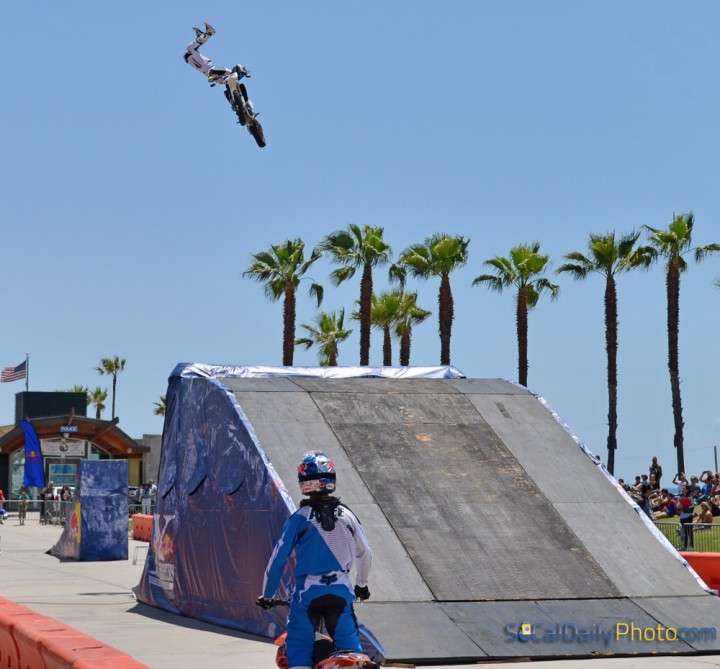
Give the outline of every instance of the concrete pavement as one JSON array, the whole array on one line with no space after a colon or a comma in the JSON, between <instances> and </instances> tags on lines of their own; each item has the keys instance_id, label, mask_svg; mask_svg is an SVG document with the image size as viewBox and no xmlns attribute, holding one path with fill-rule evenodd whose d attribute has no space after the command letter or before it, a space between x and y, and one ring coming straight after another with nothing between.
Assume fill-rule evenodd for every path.
<instances>
[{"instance_id":1,"label":"concrete pavement","mask_svg":"<svg viewBox=\"0 0 720 669\"><path fill-rule=\"evenodd\" d=\"M142 569L142 558L133 566L132 559L135 546L148 546L143 542L131 540L128 561L98 562L61 561L45 553L61 535L61 527L40 525L34 520L21 527L13 517L0 527L0 595L61 621L134 657L154 669L274 669L274 647L269 641L195 620L173 615L136 602L130 590L139 582ZM677 669L704 669L720 666L720 655L701 656L666 656L556 660L532 663L540 669ZM434 665L434 669L468 669L473 665ZM503 663L504 667L528 667L526 662ZM720 621L706 621L711 626Z\"/></svg>"}]
</instances>

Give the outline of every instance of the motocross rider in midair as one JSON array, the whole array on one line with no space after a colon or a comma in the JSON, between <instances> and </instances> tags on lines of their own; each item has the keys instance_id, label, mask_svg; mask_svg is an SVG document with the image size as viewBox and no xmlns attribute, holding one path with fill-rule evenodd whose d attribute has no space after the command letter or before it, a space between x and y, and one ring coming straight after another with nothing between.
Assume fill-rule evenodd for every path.
<instances>
[{"instance_id":1,"label":"motocross rider in midair","mask_svg":"<svg viewBox=\"0 0 720 669\"><path fill-rule=\"evenodd\" d=\"M230 70L223 68L215 68L211 59L200 53L199 48L209 39L214 35L216 31L209 23L205 22L205 31L193 26L196 36L195 40L189 44L184 55L184 59L189 65L203 74L208 78L212 86L219 84L226 84L228 79L232 73L236 73L241 77L243 76L249 78L251 75L243 65L237 64ZM251 114L254 114L253 106L251 101L247 100L247 104ZM228 98L231 105L232 101Z\"/></svg>"}]
</instances>

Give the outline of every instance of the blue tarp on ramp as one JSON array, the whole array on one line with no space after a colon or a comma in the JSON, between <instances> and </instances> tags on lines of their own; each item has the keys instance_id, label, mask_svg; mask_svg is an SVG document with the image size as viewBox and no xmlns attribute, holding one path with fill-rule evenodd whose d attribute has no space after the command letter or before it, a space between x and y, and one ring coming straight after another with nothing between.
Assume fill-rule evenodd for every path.
<instances>
[{"instance_id":1,"label":"blue tarp on ramp","mask_svg":"<svg viewBox=\"0 0 720 669\"><path fill-rule=\"evenodd\" d=\"M261 591L265 567L284 522L297 507L258 441L254 430L232 392L223 382L228 378L291 376L347 376L349 371L338 368L255 368L181 364L174 370L169 381L157 499L150 548L141 581L134 591L140 601L166 610L274 639L285 628L286 609L262 610L254 604ZM364 368L350 373L356 376L417 376L457 378L462 375L452 368L420 368L404 371L393 368ZM290 599L292 564L277 593L279 597Z\"/></svg>"},{"instance_id":2,"label":"blue tarp on ramp","mask_svg":"<svg viewBox=\"0 0 720 669\"><path fill-rule=\"evenodd\" d=\"M296 508L257 442L253 431L231 393L215 379L173 377L169 385L157 499L150 548L141 581L135 592L140 601L177 613L263 636L274 637L283 629L286 612L278 609L266 612L256 606L266 564L282 525Z\"/></svg>"},{"instance_id":3,"label":"blue tarp on ramp","mask_svg":"<svg viewBox=\"0 0 720 669\"><path fill-rule=\"evenodd\" d=\"M73 508L69 513L62 535L50 553L56 557L81 561L97 561L126 560L128 556L128 520L127 501L128 479L128 464L126 460L81 461Z\"/></svg>"}]
</instances>

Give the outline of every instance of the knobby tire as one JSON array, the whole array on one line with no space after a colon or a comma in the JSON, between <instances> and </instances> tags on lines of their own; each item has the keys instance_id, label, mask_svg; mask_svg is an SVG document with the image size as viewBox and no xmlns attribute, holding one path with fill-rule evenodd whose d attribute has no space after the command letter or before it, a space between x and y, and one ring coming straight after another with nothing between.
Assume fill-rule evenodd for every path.
<instances>
[{"instance_id":1,"label":"knobby tire","mask_svg":"<svg viewBox=\"0 0 720 669\"><path fill-rule=\"evenodd\" d=\"M248 124L248 129L251 134L255 140L258 146L262 148L266 146L266 141L264 135L263 129L259 121L255 118L252 123Z\"/></svg>"}]
</instances>

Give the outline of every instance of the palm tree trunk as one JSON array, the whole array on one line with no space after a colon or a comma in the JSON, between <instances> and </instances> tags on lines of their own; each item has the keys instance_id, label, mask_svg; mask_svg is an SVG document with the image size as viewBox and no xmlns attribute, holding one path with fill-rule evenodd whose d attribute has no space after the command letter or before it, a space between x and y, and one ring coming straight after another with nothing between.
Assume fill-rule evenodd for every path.
<instances>
[{"instance_id":1,"label":"palm tree trunk","mask_svg":"<svg viewBox=\"0 0 720 669\"><path fill-rule=\"evenodd\" d=\"M114 421L115 415L115 402L116 386L117 372L116 372L114 373L113 373L112 396L112 418Z\"/></svg>"},{"instance_id":2,"label":"palm tree trunk","mask_svg":"<svg viewBox=\"0 0 720 669\"><path fill-rule=\"evenodd\" d=\"M615 451L617 448L617 358L618 342L617 295L614 277L611 274L607 276L605 294L605 326L607 362L608 406L607 469L612 475L614 472Z\"/></svg>"},{"instance_id":3,"label":"palm tree trunk","mask_svg":"<svg viewBox=\"0 0 720 669\"><path fill-rule=\"evenodd\" d=\"M518 377L520 385L527 387L528 363L528 316L527 297L525 292L522 287L518 291L516 315L517 340L518 344Z\"/></svg>"},{"instance_id":4,"label":"palm tree trunk","mask_svg":"<svg viewBox=\"0 0 720 669\"><path fill-rule=\"evenodd\" d=\"M454 315L454 306L449 277L448 275L442 275L438 301L439 305L439 332L441 343L441 365L450 365L450 346L452 326Z\"/></svg>"},{"instance_id":5,"label":"palm tree trunk","mask_svg":"<svg viewBox=\"0 0 720 669\"><path fill-rule=\"evenodd\" d=\"M390 329L389 327L383 327L383 366L392 366L392 345Z\"/></svg>"},{"instance_id":6,"label":"palm tree trunk","mask_svg":"<svg viewBox=\"0 0 720 669\"><path fill-rule=\"evenodd\" d=\"M337 352L336 348L332 347L328 352L328 366L331 367L337 366Z\"/></svg>"},{"instance_id":7,"label":"palm tree trunk","mask_svg":"<svg viewBox=\"0 0 720 669\"><path fill-rule=\"evenodd\" d=\"M284 291L283 320L284 327L283 330L283 366L293 366L295 331L296 309L296 303L295 288L291 284L287 284Z\"/></svg>"},{"instance_id":8,"label":"palm tree trunk","mask_svg":"<svg viewBox=\"0 0 720 669\"><path fill-rule=\"evenodd\" d=\"M410 328L407 324L404 324L402 330L400 342L400 366L409 366L411 341Z\"/></svg>"},{"instance_id":9,"label":"palm tree trunk","mask_svg":"<svg viewBox=\"0 0 720 669\"><path fill-rule=\"evenodd\" d=\"M667 319L668 341L668 365L670 376L674 425L674 443L677 453L677 471L685 472L684 457L684 448L682 408L680 386L679 363L679 307L680 275L677 257L672 257L669 262L666 281L667 293Z\"/></svg>"},{"instance_id":10,"label":"palm tree trunk","mask_svg":"<svg viewBox=\"0 0 720 669\"><path fill-rule=\"evenodd\" d=\"M96 406L96 420L101 420L101 406L99 402Z\"/></svg>"},{"instance_id":11,"label":"palm tree trunk","mask_svg":"<svg viewBox=\"0 0 720 669\"><path fill-rule=\"evenodd\" d=\"M370 264L365 264L361 281L360 302L360 366L369 366L370 337L371 325L372 294L373 288L372 270Z\"/></svg>"}]
</instances>

